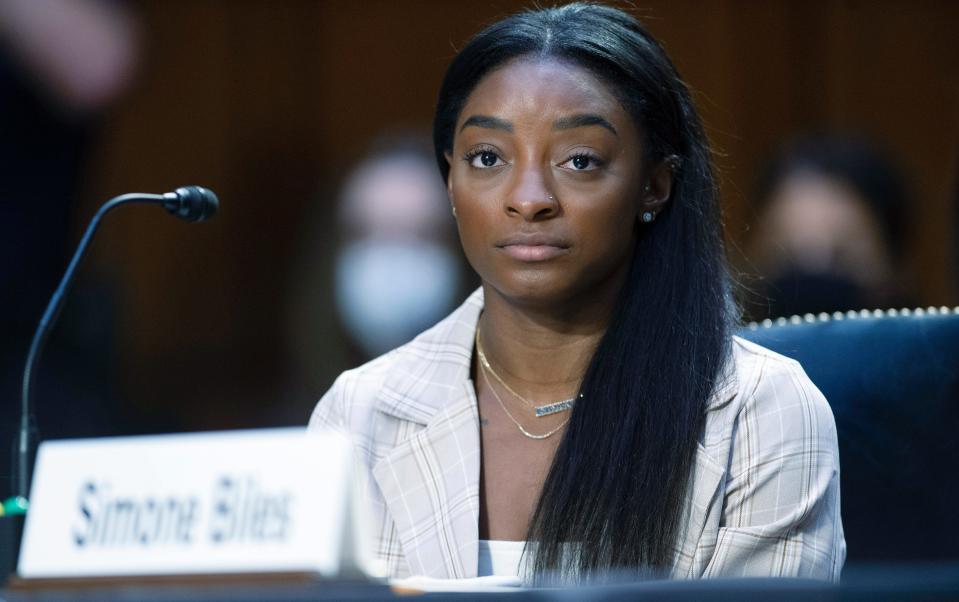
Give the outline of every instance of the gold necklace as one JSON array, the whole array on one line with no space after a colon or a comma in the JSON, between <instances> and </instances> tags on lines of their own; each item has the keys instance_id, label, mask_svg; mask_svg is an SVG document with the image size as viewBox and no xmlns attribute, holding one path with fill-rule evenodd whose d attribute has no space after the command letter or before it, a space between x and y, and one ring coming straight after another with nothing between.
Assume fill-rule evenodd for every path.
<instances>
[{"instance_id":1,"label":"gold necklace","mask_svg":"<svg viewBox=\"0 0 959 602\"><path fill-rule=\"evenodd\" d=\"M482 373L486 377L487 383L495 399L503 410L506 415L516 426L522 434L528 438L536 440L543 440L548 438L555 434L569 423L571 416L569 417L559 425L553 429L543 434L539 435L531 433L525 429L521 423L513 417L506 407L503 401L490 380L484 364Z\"/></svg>"},{"instance_id":2,"label":"gold necklace","mask_svg":"<svg viewBox=\"0 0 959 602\"><path fill-rule=\"evenodd\" d=\"M533 401L526 398L515 391L498 375L489 362L482 348L480 340L480 326L477 324L476 339L476 347L478 357L483 367L512 395L524 403L533 410L536 417L541 417L572 409L577 399L584 397L581 393L577 396L568 399L537 406Z\"/></svg>"}]
</instances>

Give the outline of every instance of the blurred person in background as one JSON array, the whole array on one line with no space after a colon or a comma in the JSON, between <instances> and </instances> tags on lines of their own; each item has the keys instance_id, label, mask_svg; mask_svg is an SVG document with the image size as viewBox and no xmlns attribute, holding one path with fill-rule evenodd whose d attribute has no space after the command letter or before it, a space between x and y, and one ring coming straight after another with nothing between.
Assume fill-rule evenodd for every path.
<instances>
[{"instance_id":1,"label":"blurred person in background","mask_svg":"<svg viewBox=\"0 0 959 602\"><path fill-rule=\"evenodd\" d=\"M758 300L745 302L753 319L812 313L896 307L912 303L906 292L903 256L908 229L906 188L898 169L873 146L857 138L837 136L806 137L784 147L762 173L756 197L758 219L752 238L747 245L749 257L761 280Z\"/></svg>"},{"instance_id":2,"label":"blurred person in background","mask_svg":"<svg viewBox=\"0 0 959 602\"><path fill-rule=\"evenodd\" d=\"M11 462L9 457L19 417L20 382L31 337L73 251L72 224L88 150L100 115L128 89L138 57L139 31L133 14L121 2L88 0L4 0L0 2L0 334L0 401L11 410L0 424L0 484L8 491ZM60 327L54 332L40 370L37 394L37 421L41 438L110 434L117 418L106 408L110 382L112 306L109 288L81 280L66 306Z\"/></svg>"},{"instance_id":3,"label":"blurred person in background","mask_svg":"<svg viewBox=\"0 0 959 602\"><path fill-rule=\"evenodd\" d=\"M436 171L431 144L426 134L405 131L381 135L345 176L336 195L334 220L327 205L318 202L315 215L306 218L301 238L304 246L292 275L288 330L296 374L289 376L290 389L285 396L290 402L271 408L268 421L297 424L302 418L301 402L325 390L340 371L388 351L406 341L448 313L473 283L466 280L466 267L456 246L455 227L444 184Z\"/></svg>"},{"instance_id":4,"label":"blurred person in background","mask_svg":"<svg viewBox=\"0 0 959 602\"><path fill-rule=\"evenodd\" d=\"M453 221L444 185L438 176L429 146L413 137L402 137L380 143L348 176L338 203L338 218L342 235L335 262L336 306L344 327L368 360L402 344L447 314L453 307L461 291L462 271L454 237Z\"/></svg>"}]
</instances>

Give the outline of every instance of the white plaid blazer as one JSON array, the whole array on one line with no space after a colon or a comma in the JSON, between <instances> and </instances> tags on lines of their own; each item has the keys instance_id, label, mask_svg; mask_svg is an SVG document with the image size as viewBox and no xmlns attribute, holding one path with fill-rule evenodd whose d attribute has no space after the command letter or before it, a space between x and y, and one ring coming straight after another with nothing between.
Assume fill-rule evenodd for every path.
<instances>
[{"instance_id":1,"label":"white plaid blazer","mask_svg":"<svg viewBox=\"0 0 959 602\"><path fill-rule=\"evenodd\" d=\"M796 576L837 580L845 558L845 544L840 517L838 448L835 426L830 407L797 362L735 337L730 371L709 402L704 432L696 455L683 512L684 519L675 548L672 575L676 578L762 576ZM482 291L477 291L455 312L411 342L341 376L317 404L309 428L343 430L352 438L359 461L367 475L365 492L372 509L375 555L385 562L392 577L419 575L441 578L464 578L477 576L480 456L479 416L470 370L475 330L483 304Z\"/></svg>"}]
</instances>

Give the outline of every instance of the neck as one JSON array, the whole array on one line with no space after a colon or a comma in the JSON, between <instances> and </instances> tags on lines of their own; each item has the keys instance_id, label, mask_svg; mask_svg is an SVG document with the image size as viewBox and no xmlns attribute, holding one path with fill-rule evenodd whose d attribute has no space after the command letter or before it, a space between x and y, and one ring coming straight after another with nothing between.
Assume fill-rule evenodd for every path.
<instances>
[{"instance_id":1,"label":"neck","mask_svg":"<svg viewBox=\"0 0 959 602\"><path fill-rule=\"evenodd\" d=\"M575 301L546 308L517 304L502 296L489 285L484 283L485 308L480 320L481 342L487 359L501 377L518 392L530 399L542 403L574 397L579 391L580 384L592 357L609 324L618 294L597 294L597 290Z\"/></svg>"}]
</instances>

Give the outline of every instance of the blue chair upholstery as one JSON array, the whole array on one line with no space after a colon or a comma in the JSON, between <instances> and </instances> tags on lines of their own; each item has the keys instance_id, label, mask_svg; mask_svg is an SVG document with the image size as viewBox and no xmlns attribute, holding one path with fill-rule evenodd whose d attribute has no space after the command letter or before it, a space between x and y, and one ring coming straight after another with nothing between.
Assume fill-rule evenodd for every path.
<instances>
[{"instance_id":1,"label":"blue chair upholstery","mask_svg":"<svg viewBox=\"0 0 959 602\"><path fill-rule=\"evenodd\" d=\"M798 361L829 401L836 419L840 451L842 513L848 548L848 562L959 560L959 309L929 308L796 317L754 324L740 330L739 335Z\"/></svg>"}]
</instances>

